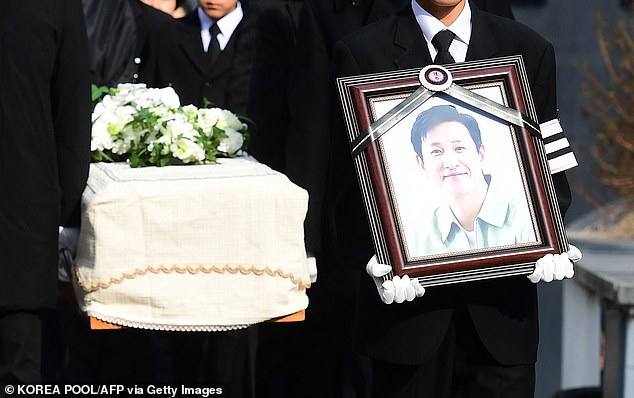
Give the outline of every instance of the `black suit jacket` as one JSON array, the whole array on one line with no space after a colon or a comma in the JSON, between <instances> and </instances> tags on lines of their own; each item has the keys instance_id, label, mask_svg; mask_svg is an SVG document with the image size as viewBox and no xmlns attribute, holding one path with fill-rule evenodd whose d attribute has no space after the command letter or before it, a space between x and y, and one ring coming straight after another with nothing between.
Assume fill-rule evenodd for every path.
<instances>
[{"instance_id":1,"label":"black suit jacket","mask_svg":"<svg viewBox=\"0 0 634 398\"><path fill-rule=\"evenodd\" d=\"M57 248L58 226L70 223L72 215L78 207L88 174L90 159L90 118L91 106L87 40L80 0L3 0L0 5L0 130L0 311L15 310L36 310L55 307L57 295Z\"/></svg>"},{"instance_id":2,"label":"black suit jacket","mask_svg":"<svg viewBox=\"0 0 634 398\"><path fill-rule=\"evenodd\" d=\"M150 83L157 87L173 86L180 97L182 105L193 104L200 107L204 105L204 99L210 101L213 106L228 109L235 113L245 115L251 76L255 32L256 11L254 7L242 4L244 15L242 20L236 28L227 45L215 62L210 62L202 46L200 35L200 22L195 10L181 19L174 26L168 25L150 39L151 45L147 53L146 62L141 66L140 81Z\"/></svg>"},{"instance_id":3,"label":"black suit jacket","mask_svg":"<svg viewBox=\"0 0 634 398\"><path fill-rule=\"evenodd\" d=\"M285 172L285 152L286 136L289 122L288 91L289 78L296 42L297 29L300 11L304 0L260 0L259 5L255 51L247 115L255 124L254 129L251 134L248 152L260 161L281 172Z\"/></svg>"},{"instance_id":4,"label":"black suit jacket","mask_svg":"<svg viewBox=\"0 0 634 398\"><path fill-rule=\"evenodd\" d=\"M174 23L173 17L138 0L112 0L108 1L92 0L82 0L84 14L88 36L90 52L91 79L93 83L110 87L115 86L119 83L133 82L137 80L141 62L144 60L147 47L147 40L153 30L158 27L162 28L167 23Z\"/></svg>"},{"instance_id":5,"label":"black suit jacket","mask_svg":"<svg viewBox=\"0 0 634 398\"><path fill-rule=\"evenodd\" d=\"M417 364L425 360L441 342L455 308L465 309L473 321L479 338L494 358L503 365L535 363L538 337L536 286L523 276L429 288L425 296L410 303L387 305L383 304L377 294L375 285L369 276L364 276L358 303L357 347L371 357L396 363ZM556 92L554 51L552 45L530 29L511 20L480 11L472 3L472 34L466 60L472 60L521 54L525 62L529 81L540 123L556 117ZM337 43L334 53L333 66L339 76L354 75L426 66L432 62L426 43L409 5L398 13L363 29ZM374 252L370 240L368 227L344 129L340 118L333 132L325 210L329 224L330 248L343 263L363 268ZM560 207L565 212L570 202L570 192L564 173L554 176Z\"/></svg>"}]
</instances>

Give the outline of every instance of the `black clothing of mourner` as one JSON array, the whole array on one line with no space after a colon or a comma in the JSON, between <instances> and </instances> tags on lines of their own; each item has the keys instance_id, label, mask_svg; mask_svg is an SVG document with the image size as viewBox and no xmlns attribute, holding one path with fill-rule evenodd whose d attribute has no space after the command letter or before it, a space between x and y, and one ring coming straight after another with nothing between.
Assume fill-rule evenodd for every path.
<instances>
[{"instance_id":1,"label":"black clothing of mourner","mask_svg":"<svg viewBox=\"0 0 634 398\"><path fill-rule=\"evenodd\" d=\"M90 88L87 39L79 0L3 0L0 4L0 190L0 312L0 384L35 383L40 382L41 334L41 311L54 309L57 301L57 246L59 225L78 226L80 198L87 180L90 158Z\"/></svg>"},{"instance_id":2,"label":"black clothing of mourner","mask_svg":"<svg viewBox=\"0 0 634 398\"><path fill-rule=\"evenodd\" d=\"M239 115L245 115L249 92L255 40L255 31L258 12L257 3L242 3L243 17L226 46L221 52L217 60L211 63L202 45L200 33L200 22L196 9L177 21L177 24L167 26L151 38L150 50L141 68L140 81L149 82L158 87L172 86L178 94L182 104L193 104L200 107L205 105L205 98L213 106L227 109Z\"/></svg>"},{"instance_id":3,"label":"black clothing of mourner","mask_svg":"<svg viewBox=\"0 0 634 398\"><path fill-rule=\"evenodd\" d=\"M84 14L90 49L90 58L91 78L93 83L99 86L113 87L120 83L136 82L139 76L139 70L149 51L148 40L154 30L159 29L165 24L174 23L172 17L138 0L82 0ZM154 86L152 82L146 81L149 86Z\"/></svg>"},{"instance_id":4,"label":"black clothing of mourner","mask_svg":"<svg viewBox=\"0 0 634 398\"><path fill-rule=\"evenodd\" d=\"M290 76L297 39L297 31L303 0L263 0L259 1L260 11L258 19L250 92L247 110L247 115L254 123L248 152L263 163L281 172L285 172L285 154L286 138L290 119L288 93L291 82Z\"/></svg>"}]
</instances>

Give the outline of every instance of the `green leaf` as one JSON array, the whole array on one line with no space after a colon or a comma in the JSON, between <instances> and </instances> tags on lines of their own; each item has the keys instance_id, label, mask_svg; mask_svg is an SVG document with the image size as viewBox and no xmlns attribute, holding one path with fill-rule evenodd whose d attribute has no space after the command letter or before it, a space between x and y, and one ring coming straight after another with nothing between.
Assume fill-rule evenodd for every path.
<instances>
[{"instance_id":1,"label":"green leaf","mask_svg":"<svg viewBox=\"0 0 634 398\"><path fill-rule=\"evenodd\" d=\"M91 94L93 103L97 102L103 96L111 90L108 87L104 86L98 86L94 84L92 84L91 89Z\"/></svg>"}]
</instances>

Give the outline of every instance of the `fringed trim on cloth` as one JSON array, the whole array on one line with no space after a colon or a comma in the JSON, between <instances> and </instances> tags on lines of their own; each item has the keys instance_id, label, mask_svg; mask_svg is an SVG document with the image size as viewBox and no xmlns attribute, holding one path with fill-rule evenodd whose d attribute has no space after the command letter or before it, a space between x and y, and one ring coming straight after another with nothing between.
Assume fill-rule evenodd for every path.
<instances>
[{"instance_id":1,"label":"fringed trim on cloth","mask_svg":"<svg viewBox=\"0 0 634 398\"><path fill-rule=\"evenodd\" d=\"M211 267L202 265L194 266L171 265L171 266L160 265L159 267L148 266L144 269L136 269L131 273L124 272L118 277L112 277L107 281L98 281L91 284L86 281L79 272L78 268L75 266L75 272L78 283L83 290L87 293L92 293L102 289L106 289L116 284L120 284L126 280L133 279L145 275L149 273L158 274L162 273L171 274L175 272L181 274L218 273L222 274L226 273L235 274L240 273L244 275L254 274L258 276L265 275L289 279L292 283L296 285L298 290L306 289L310 287L311 283L293 275L280 269L272 269L268 267L261 269L254 266L234 266L230 265L212 266Z\"/></svg>"},{"instance_id":2,"label":"fringed trim on cloth","mask_svg":"<svg viewBox=\"0 0 634 398\"><path fill-rule=\"evenodd\" d=\"M154 330L171 331L180 331L195 332L199 331L204 332L214 332L236 330L247 328L252 325L247 324L231 325L180 325L140 322L127 320L116 317L106 315L92 311L87 311L89 316L114 325L133 328Z\"/></svg>"}]
</instances>

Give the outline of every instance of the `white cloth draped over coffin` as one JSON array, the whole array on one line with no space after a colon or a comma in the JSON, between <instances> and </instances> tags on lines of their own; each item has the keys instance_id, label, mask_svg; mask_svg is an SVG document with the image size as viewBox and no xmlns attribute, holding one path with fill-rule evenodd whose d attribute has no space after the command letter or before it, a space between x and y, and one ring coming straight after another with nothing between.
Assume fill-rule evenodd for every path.
<instances>
[{"instance_id":1,"label":"white cloth draped over coffin","mask_svg":"<svg viewBox=\"0 0 634 398\"><path fill-rule=\"evenodd\" d=\"M76 293L83 310L92 317L120 325L153 329L180 330L222 330L239 328L303 310L309 305L306 290L310 285L304 242L303 222L306 214L308 198L307 192L290 182L287 177L247 156L231 159L219 159L218 164L136 168L131 168L125 163L92 163L87 186L82 199L82 223L73 279Z\"/></svg>"}]
</instances>

